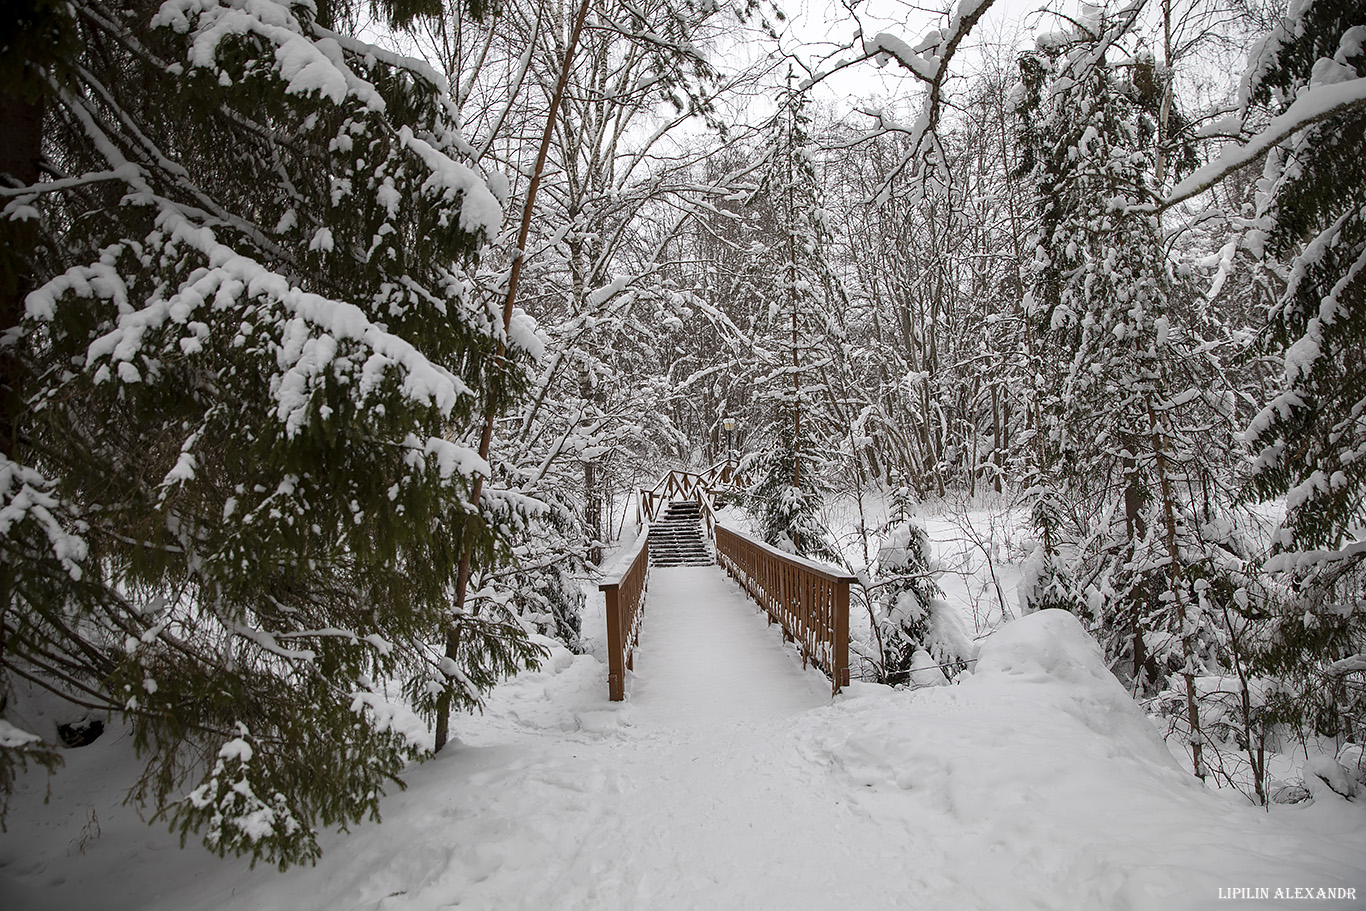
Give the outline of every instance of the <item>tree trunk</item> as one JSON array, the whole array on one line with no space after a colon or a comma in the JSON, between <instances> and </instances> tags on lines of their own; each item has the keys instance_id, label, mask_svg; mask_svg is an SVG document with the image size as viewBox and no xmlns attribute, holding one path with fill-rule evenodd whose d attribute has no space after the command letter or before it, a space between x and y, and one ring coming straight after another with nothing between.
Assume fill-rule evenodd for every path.
<instances>
[{"instance_id":1,"label":"tree trunk","mask_svg":"<svg viewBox=\"0 0 1366 911\"><path fill-rule=\"evenodd\" d=\"M1193 629L1182 594L1184 586L1181 568L1174 501L1168 469L1167 436L1161 426L1150 400L1146 404L1159 481L1159 489L1162 497L1169 562L1168 573L1180 628L1183 657L1185 664L1182 674L1184 679L1188 721L1191 728L1191 748L1194 774L1203 781L1207 775L1203 760L1203 736L1200 724L1198 698L1195 682L1195 652L1193 640Z\"/></svg>"},{"instance_id":2,"label":"tree trunk","mask_svg":"<svg viewBox=\"0 0 1366 911\"><path fill-rule=\"evenodd\" d=\"M1138 546L1138 541L1146 535L1146 523L1142 514L1144 498L1144 490L1135 457L1123 459L1122 466L1125 479L1124 493L1125 523L1127 550L1126 562L1131 562ZM1136 699L1142 694L1144 687L1144 676L1147 657L1142 620L1142 609L1135 599L1131 598L1127 606L1133 677L1132 693ZM1131 439L1125 444L1129 451L1134 451L1135 442Z\"/></svg>"},{"instance_id":3,"label":"tree trunk","mask_svg":"<svg viewBox=\"0 0 1366 911\"><path fill-rule=\"evenodd\" d=\"M585 510L585 525L591 541L588 558L595 565L601 564L603 553L599 542L602 540L602 494L597 463L593 461L584 461Z\"/></svg>"},{"instance_id":4,"label":"tree trunk","mask_svg":"<svg viewBox=\"0 0 1366 911\"><path fill-rule=\"evenodd\" d=\"M0 89L0 181L11 187L32 185L39 181L42 140L43 101L15 98ZM33 286L33 263L38 234L36 227L27 220L5 220L0 226L0 320L0 335L16 327L22 319L25 298ZM15 458L19 435L18 424L22 408L22 367L11 346L0 348L0 454Z\"/></svg>"},{"instance_id":5,"label":"tree trunk","mask_svg":"<svg viewBox=\"0 0 1366 911\"><path fill-rule=\"evenodd\" d=\"M1001 481L1002 473L1001 465L1003 441L1002 414L1000 403L999 386L993 383L991 387L992 417L992 452L990 458L994 471L992 486L996 493L1002 493Z\"/></svg>"},{"instance_id":6,"label":"tree trunk","mask_svg":"<svg viewBox=\"0 0 1366 911\"><path fill-rule=\"evenodd\" d=\"M789 116L785 167L786 171L786 204L788 272L788 292L791 311L791 326L793 381L793 488L800 488L801 448L801 396L798 315L797 311L799 302L796 288L797 270L796 246L795 241L796 223L792 162L795 125L792 121L793 113L789 107Z\"/></svg>"},{"instance_id":7,"label":"tree trunk","mask_svg":"<svg viewBox=\"0 0 1366 911\"><path fill-rule=\"evenodd\" d=\"M589 6L589 0L582 0L569 37L555 91L551 100L532 178L527 192L502 315L504 335L508 333L516 299L535 202L560 106L569 77L576 49ZM478 451L482 459L488 460L498 405L497 375L495 373L492 389L488 390L488 403ZM471 544L464 540L456 582L455 615L463 614L467 597L472 555ZM434 751L439 752L447 742L449 719L450 698L448 691L438 701ZM459 629L454 626L447 636L446 658L457 660ZM480 504L484 478L476 475L470 500L476 511ZM500 343L498 354L500 360L506 355L505 346Z\"/></svg>"}]
</instances>

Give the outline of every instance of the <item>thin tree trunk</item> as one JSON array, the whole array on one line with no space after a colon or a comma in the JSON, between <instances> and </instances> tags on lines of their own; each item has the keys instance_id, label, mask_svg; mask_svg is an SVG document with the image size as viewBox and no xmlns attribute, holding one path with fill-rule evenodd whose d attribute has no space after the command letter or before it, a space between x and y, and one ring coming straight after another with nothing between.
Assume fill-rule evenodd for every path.
<instances>
[{"instance_id":1,"label":"thin tree trunk","mask_svg":"<svg viewBox=\"0 0 1366 911\"><path fill-rule=\"evenodd\" d=\"M1225 625L1229 631L1234 668L1240 684L1240 697L1244 735L1247 740L1247 751L1254 782L1254 789L1258 804L1263 807L1267 806L1265 740L1263 733L1260 729L1254 732L1248 677L1243 659L1243 649L1235 623L1225 601L1223 608Z\"/></svg>"},{"instance_id":2,"label":"thin tree trunk","mask_svg":"<svg viewBox=\"0 0 1366 911\"><path fill-rule=\"evenodd\" d=\"M26 186L39 181L42 137L43 100L30 101L9 95L0 86L0 180L7 186ZM0 335L18 327L22 318L25 298L32 289L33 279L31 268L37 240L37 229L27 220L6 220L0 230L0 239L6 248L0 259ZM12 458L16 457L19 434L18 425L22 407L22 367L11 346L0 347L0 454Z\"/></svg>"},{"instance_id":3,"label":"thin tree trunk","mask_svg":"<svg viewBox=\"0 0 1366 911\"><path fill-rule=\"evenodd\" d=\"M1195 684L1195 660L1192 630L1182 593L1183 585L1177 535L1177 526L1170 480L1167 469L1168 463L1165 436L1159 428L1159 423L1151 401L1145 401L1147 410L1163 505L1169 564L1170 589L1177 611L1177 619L1180 626L1183 659L1185 663L1182 673L1185 685L1188 721L1191 728L1191 748L1194 774L1203 781L1206 775L1203 759L1203 737L1199 717L1198 695Z\"/></svg>"},{"instance_id":4,"label":"thin tree trunk","mask_svg":"<svg viewBox=\"0 0 1366 911\"><path fill-rule=\"evenodd\" d=\"M978 462L979 436L976 414L976 409L980 388L980 376L974 378L974 387L969 402L968 412L971 424L972 440L972 447L969 468L969 496L975 499Z\"/></svg>"},{"instance_id":5,"label":"thin tree trunk","mask_svg":"<svg viewBox=\"0 0 1366 911\"><path fill-rule=\"evenodd\" d=\"M792 161L794 151L792 147L795 125L792 121L794 116L791 106L794 102L789 93L789 121L787 125L786 174L786 201L788 229L788 291L791 315L792 356L794 397L793 402L793 447L794 451L793 488L800 488L801 433L800 368L798 322L798 300L796 287L797 271L795 234L796 230Z\"/></svg>"},{"instance_id":6,"label":"thin tree trunk","mask_svg":"<svg viewBox=\"0 0 1366 911\"><path fill-rule=\"evenodd\" d=\"M1147 536L1147 527L1142 515L1144 492L1136 457L1123 458L1125 525L1127 548L1126 563L1132 563L1140 539ZM1132 695L1137 699L1143 691L1145 667L1147 660L1147 654L1140 606L1132 601L1128 605L1128 617L1130 644L1132 651ZM1125 443L1126 449L1133 451L1138 447L1132 438Z\"/></svg>"},{"instance_id":7,"label":"thin tree trunk","mask_svg":"<svg viewBox=\"0 0 1366 911\"><path fill-rule=\"evenodd\" d=\"M1155 74L1161 81L1161 97L1158 121L1157 150L1154 172L1155 182L1159 193L1163 190L1167 174L1168 160L1167 146L1169 137L1170 114L1173 101L1172 20L1171 0L1162 0L1161 7L1163 22L1163 68Z\"/></svg>"},{"instance_id":8,"label":"thin tree trunk","mask_svg":"<svg viewBox=\"0 0 1366 911\"><path fill-rule=\"evenodd\" d=\"M553 94L523 212L502 315L504 339L508 334L517 294L536 197L544 170L557 116L568 81L577 45L591 0L582 0L572 27L556 87ZM479 444L479 456L487 462L490 450L492 433L499 405L499 385L496 371L492 376L485 417ZM462 553L457 573L455 613L456 619L463 615L467 597L472 555L471 544L467 537L462 543ZM450 694L448 688L438 699L434 749L439 752L448 740L450 703ZM453 623L446 636L446 657L456 661L460 642L460 627ZM471 497L472 506L477 510L481 500L484 478L476 476ZM506 355L506 341L499 341L497 360L502 361Z\"/></svg>"}]
</instances>

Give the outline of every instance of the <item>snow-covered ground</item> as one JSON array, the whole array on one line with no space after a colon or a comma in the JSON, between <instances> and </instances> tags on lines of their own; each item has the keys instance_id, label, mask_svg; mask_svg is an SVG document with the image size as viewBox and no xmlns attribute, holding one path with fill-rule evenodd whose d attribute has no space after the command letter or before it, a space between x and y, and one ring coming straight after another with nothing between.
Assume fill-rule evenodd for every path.
<instances>
[{"instance_id":1,"label":"snow-covered ground","mask_svg":"<svg viewBox=\"0 0 1366 911\"><path fill-rule=\"evenodd\" d=\"M859 683L832 700L826 678L808 669L718 568L654 570L644 633L626 703L608 704L597 613L589 617L589 655L558 650L542 670L510 680L493 693L486 714L461 720L458 742L410 774L408 790L385 799L383 823L328 836L319 866L285 872L211 858L194 844L181 852L163 830L140 825L108 783L131 769L117 732L74 752L43 807L44 775L29 775L0 842L0 908L85 908L193 911L228 909L717 909L893 908L904 909L1176 909L1227 906L1221 888L1354 888L1366 900L1366 806L1326 795L1315 803L1260 811L1229 792L1206 792L1174 762L1154 728L1106 671L1094 644L1070 616L1049 611L1010 623L985 641L974 673L959 686L906 691ZM1314 901L1314 908L1361 908L1365 901Z\"/></svg>"}]
</instances>

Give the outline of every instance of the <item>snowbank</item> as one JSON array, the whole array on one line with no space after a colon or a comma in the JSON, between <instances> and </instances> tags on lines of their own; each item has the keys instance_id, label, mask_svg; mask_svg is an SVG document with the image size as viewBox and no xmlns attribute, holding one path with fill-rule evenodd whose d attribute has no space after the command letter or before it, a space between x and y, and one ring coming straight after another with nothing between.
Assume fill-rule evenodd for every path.
<instances>
[{"instance_id":1,"label":"snowbank","mask_svg":"<svg viewBox=\"0 0 1366 911\"><path fill-rule=\"evenodd\" d=\"M1173 766L1171 755L1156 728L1106 666L1099 643L1085 631L1075 616L1063 610L1044 610L1010 622L986 639L980 650L973 686L1004 689L1000 696L1012 699L1032 691L1036 702L1066 714L1097 735L1113 740L1115 748L1159 766ZM1033 690L1020 690L1020 684L1030 685Z\"/></svg>"},{"instance_id":2,"label":"snowbank","mask_svg":"<svg viewBox=\"0 0 1366 911\"><path fill-rule=\"evenodd\" d=\"M1189 909L1221 907L1219 888L1295 884L1356 888L1366 898L1361 858L1366 847L1366 811L1341 800L1320 807L1278 808L1271 814L1205 789L1173 761L1156 729L1102 663L1099 647L1069 613L1045 610L1004 625L983 643L975 672L959 686L903 691L868 685L855 687L802 733L803 750L849 787L860 812L885 830L888 845L904 845L907 866L926 881L916 907ZM1360 907L1351 903L1323 902L1315 907Z\"/></svg>"}]
</instances>

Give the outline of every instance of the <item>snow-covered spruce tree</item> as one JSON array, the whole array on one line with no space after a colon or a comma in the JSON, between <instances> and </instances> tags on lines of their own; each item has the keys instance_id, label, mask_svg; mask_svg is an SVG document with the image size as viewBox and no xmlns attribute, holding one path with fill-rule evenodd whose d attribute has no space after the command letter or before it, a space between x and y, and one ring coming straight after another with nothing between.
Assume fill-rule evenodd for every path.
<instances>
[{"instance_id":1,"label":"snow-covered spruce tree","mask_svg":"<svg viewBox=\"0 0 1366 911\"><path fill-rule=\"evenodd\" d=\"M942 683L961 672L972 653L971 642L957 612L944 601L943 592L936 582L927 529L919 517L891 523L877 556L875 600L877 607L875 615L882 649L882 682L893 685Z\"/></svg>"},{"instance_id":2,"label":"snow-covered spruce tree","mask_svg":"<svg viewBox=\"0 0 1366 911\"><path fill-rule=\"evenodd\" d=\"M1029 550L1024 564L1019 588L1021 613L1051 609L1063 609L1093 621L1088 607L1058 547L1066 528L1060 509L1058 491L1045 483L1025 491L1023 497L1031 505L1030 524L1038 537Z\"/></svg>"},{"instance_id":3,"label":"snow-covered spruce tree","mask_svg":"<svg viewBox=\"0 0 1366 911\"><path fill-rule=\"evenodd\" d=\"M745 288L768 304L766 317L754 341L767 367L755 397L766 410L768 448L753 456L741 469L756 480L750 494L767 542L799 554L838 561L838 552L818 518L822 506L819 407L830 394L823 373L832 363L828 348L838 340L831 314L843 304L838 281L825 256L829 238L813 154L806 94L788 86L773 122L760 184L749 205L755 226Z\"/></svg>"},{"instance_id":4,"label":"snow-covered spruce tree","mask_svg":"<svg viewBox=\"0 0 1366 911\"><path fill-rule=\"evenodd\" d=\"M1133 26L1134 6L1111 18L1102 11L1063 33L1041 37L1038 51L1021 59L1022 82L1017 97L1027 172L1037 190L1031 292L1026 304L1037 324L1043 375L1039 389L1041 421L1034 512L1043 544L1034 591L1049 601L1074 607L1089 620L1116 672L1137 694L1156 695L1171 678L1181 681L1196 775L1203 775L1195 677L1208 666L1221 637L1205 598L1197 598L1192 587L1209 546L1200 536L1205 510L1218 508L1208 497L1197 503L1196 473L1228 411L1197 336L1181 317L1180 301L1191 294L1167 254L1157 218L1132 208L1154 202L1155 114L1160 92L1145 92L1133 77L1147 66L1135 56L1116 66L1107 59ZM1074 591L1059 589L1070 578Z\"/></svg>"},{"instance_id":5,"label":"snow-covered spruce tree","mask_svg":"<svg viewBox=\"0 0 1366 911\"><path fill-rule=\"evenodd\" d=\"M1268 568L1287 581L1288 592L1273 621L1258 667L1283 682L1275 698L1275 720L1304 722L1328 736L1359 737L1366 726L1366 399L1366 177L1361 164L1366 151L1366 111L1360 106L1311 122L1269 153L1258 191L1257 223L1248 240L1265 253L1265 271L1277 293L1270 310L1266 338L1272 351L1284 352L1285 372L1281 387L1247 429L1255 454L1251 489L1261 498L1285 497L1286 513L1276 535ZM1244 89L1244 103L1282 114L1300 96L1341 92L1366 79L1366 8L1351 0L1296 0L1276 29L1251 53Z\"/></svg>"},{"instance_id":6,"label":"snow-covered spruce tree","mask_svg":"<svg viewBox=\"0 0 1366 911\"><path fill-rule=\"evenodd\" d=\"M748 492L750 505L759 517L761 534L767 543L793 554L833 561L839 561L838 553L821 521L820 514L823 501L814 476L800 474L802 453L812 450L813 440L809 434L800 438L792 435L790 428L776 428L769 449L740 461L739 474L756 479Z\"/></svg>"},{"instance_id":7,"label":"snow-covered spruce tree","mask_svg":"<svg viewBox=\"0 0 1366 911\"><path fill-rule=\"evenodd\" d=\"M6 430L0 477L0 574L4 684L21 677L90 709L126 716L148 765L136 796L185 834L200 832L209 848L287 865L317 858L316 829L376 816L382 791L431 740L397 694L404 682L422 710L443 693L469 707L498 676L537 660L521 626L489 613L451 617L452 590L462 549L484 565L498 560L537 504L506 491L488 490L472 508L470 488L490 467L453 439L484 409L487 388L515 398L521 385L521 340L495 360L502 320L471 297L462 268L501 220L501 205L463 156L439 80L426 68L325 28L335 9L258 0L170 0L166 3L26 0L19 24L41 18L58 52L44 57L7 30L3 61L7 136L36 105L40 132L18 164L5 161L4 225ZM461 646L453 661L430 648L456 622Z\"/></svg>"}]
</instances>

